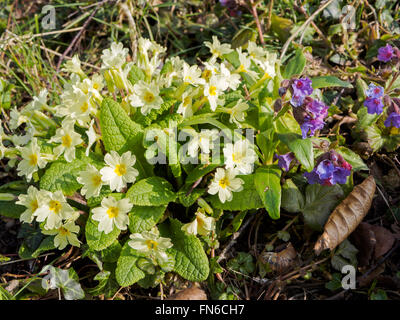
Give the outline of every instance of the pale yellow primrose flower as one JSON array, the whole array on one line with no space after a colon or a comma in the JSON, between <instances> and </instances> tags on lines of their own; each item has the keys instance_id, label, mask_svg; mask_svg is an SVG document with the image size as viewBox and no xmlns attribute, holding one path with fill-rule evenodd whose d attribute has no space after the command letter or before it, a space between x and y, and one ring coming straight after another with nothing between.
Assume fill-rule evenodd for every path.
<instances>
[{"instance_id":1,"label":"pale yellow primrose flower","mask_svg":"<svg viewBox=\"0 0 400 320\"><path fill-rule=\"evenodd\" d=\"M173 246L171 239L162 237L160 237L157 229L155 227L150 231L145 231L141 233L135 233L130 235L131 240L127 243L130 247L140 252L147 254L154 254L155 257L160 263L168 261L168 256L165 250Z\"/></svg>"},{"instance_id":2,"label":"pale yellow primrose flower","mask_svg":"<svg viewBox=\"0 0 400 320\"><path fill-rule=\"evenodd\" d=\"M141 114L146 115L153 109L159 109L163 101L159 94L159 88L156 84L152 83L148 84L141 80L133 86L133 94L129 98L130 103L132 107L141 107Z\"/></svg>"},{"instance_id":3,"label":"pale yellow primrose flower","mask_svg":"<svg viewBox=\"0 0 400 320\"><path fill-rule=\"evenodd\" d=\"M126 152L121 156L115 151L112 151L104 156L104 162L108 165L100 170L102 177L102 181L106 183L110 186L111 191L115 190L119 192L129 183L135 182L137 177L139 173L133 166L136 162L136 158L134 154L133 156L130 151Z\"/></svg>"},{"instance_id":4,"label":"pale yellow primrose flower","mask_svg":"<svg viewBox=\"0 0 400 320\"><path fill-rule=\"evenodd\" d=\"M78 55L76 55L78 54L74 55L72 59L67 61L62 69L62 71L64 71L70 73L75 73L80 75L84 75L84 74L81 68L81 62Z\"/></svg>"},{"instance_id":5,"label":"pale yellow primrose flower","mask_svg":"<svg viewBox=\"0 0 400 320\"><path fill-rule=\"evenodd\" d=\"M218 57L222 57L223 55L228 54L233 51L231 48L232 47L228 44L221 44L217 37L215 36L212 37L213 42L212 43L207 41L204 43L210 50L210 51L213 55L214 56Z\"/></svg>"},{"instance_id":6,"label":"pale yellow primrose flower","mask_svg":"<svg viewBox=\"0 0 400 320\"><path fill-rule=\"evenodd\" d=\"M217 139L219 133L217 129L205 129L200 131L199 133L193 129L189 128L185 128L184 131L191 135L192 137L188 144L188 154L192 157L197 157L199 146L202 153L208 154L213 147L213 140Z\"/></svg>"},{"instance_id":7,"label":"pale yellow primrose flower","mask_svg":"<svg viewBox=\"0 0 400 320\"><path fill-rule=\"evenodd\" d=\"M63 219L68 220L75 219L76 215L74 210L67 202L61 190L52 193L47 191L43 191L43 199L41 202L40 207L35 211L36 221L41 222L46 221L44 228L48 230L55 229L60 227Z\"/></svg>"},{"instance_id":8,"label":"pale yellow primrose flower","mask_svg":"<svg viewBox=\"0 0 400 320\"><path fill-rule=\"evenodd\" d=\"M88 164L86 170L79 173L79 177L77 179L78 182L83 185L83 186L81 190L81 194L87 198L99 196L101 189L103 185L102 176L101 174L97 168L90 164Z\"/></svg>"},{"instance_id":9,"label":"pale yellow primrose flower","mask_svg":"<svg viewBox=\"0 0 400 320\"><path fill-rule=\"evenodd\" d=\"M248 104L241 99L239 99L234 107L232 107L229 111L230 115L230 119L229 120L231 123L234 122L240 127L240 126L239 122L243 122L245 119L246 114L245 111L249 108Z\"/></svg>"},{"instance_id":10,"label":"pale yellow primrose flower","mask_svg":"<svg viewBox=\"0 0 400 320\"><path fill-rule=\"evenodd\" d=\"M41 153L40 148L37 143L37 139L33 138L31 142L28 146L24 147L17 147L21 154L22 159L19 163L17 168L18 172L18 176L26 176L27 180L30 181L34 172L38 171L39 168L43 168L47 165L47 161Z\"/></svg>"},{"instance_id":11,"label":"pale yellow primrose flower","mask_svg":"<svg viewBox=\"0 0 400 320\"><path fill-rule=\"evenodd\" d=\"M126 230L129 222L128 212L129 213L134 205L126 198L117 201L114 197L110 196L103 198L101 203L101 207L94 208L92 211L93 212L92 219L99 222L98 229L101 233L102 231L106 234L110 233L113 229L115 225L118 229L122 230Z\"/></svg>"},{"instance_id":12,"label":"pale yellow primrose flower","mask_svg":"<svg viewBox=\"0 0 400 320\"><path fill-rule=\"evenodd\" d=\"M89 153L90 149L94 143L102 137L98 134L96 132L94 128L94 120L96 119L92 119L90 124L89 125L89 129L85 132L88 137L88 142L87 147L85 153L86 156L89 156Z\"/></svg>"},{"instance_id":13,"label":"pale yellow primrose flower","mask_svg":"<svg viewBox=\"0 0 400 320\"><path fill-rule=\"evenodd\" d=\"M182 118L187 118L193 115L192 104L193 99L192 98L193 91L191 90L187 90L182 94L182 98L181 96L182 101L177 110L177 113L182 115L184 117Z\"/></svg>"},{"instance_id":14,"label":"pale yellow primrose flower","mask_svg":"<svg viewBox=\"0 0 400 320\"><path fill-rule=\"evenodd\" d=\"M184 224L181 229L189 234L197 235L198 234L204 236L208 234L214 229L215 223L215 219L211 217L207 217L200 209L195 213L196 217L191 223Z\"/></svg>"},{"instance_id":15,"label":"pale yellow primrose flower","mask_svg":"<svg viewBox=\"0 0 400 320\"><path fill-rule=\"evenodd\" d=\"M124 48L122 43L117 43L113 42L111 45L110 49L106 49L102 51L102 55L101 57L103 64L102 62L102 67L103 69L114 68L118 69L122 67L122 66L126 61L126 57L128 53L129 50L126 48Z\"/></svg>"},{"instance_id":16,"label":"pale yellow primrose flower","mask_svg":"<svg viewBox=\"0 0 400 320\"><path fill-rule=\"evenodd\" d=\"M78 240L77 235L80 229L80 227L73 222L67 222L58 228L49 230L42 230L42 233L48 235L56 235L54 239L54 245L60 250L64 249L68 244L70 244L76 247L80 247L81 242Z\"/></svg>"},{"instance_id":17,"label":"pale yellow primrose flower","mask_svg":"<svg viewBox=\"0 0 400 320\"><path fill-rule=\"evenodd\" d=\"M59 156L64 153L64 157L67 162L70 162L75 159L75 147L83 143L80 135L74 131L74 123L70 121L63 121L62 126L56 130L56 135L50 139L50 142L62 143L54 149L55 156Z\"/></svg>"},{"instance_id":18,"label":"pale yellow primrose flower","mask_svg":"<svg viewBox=\"0 0 400 320\"><path fill-rule=\"evenodd\" d=\"M244 174L248 174L252 173L253 169L253 164L257 159L257 155L254 150L254 146L250 144L250 142L246 139L234 142L235 144L230 143L226 145L223 149L225 160L225 165L227 169L237 169L238 173Z\"/></svg>"},{"instance_id":19,"label":"pale yellow primrose flower","mask_svg":"<svg viewBox=\"0 0 400 320\"><path fill-rule=\"evenodd\" d=\"M18 199L20 199L15 203L26 207L27 209L21 214L20 219L21 222L31 223L33 220L36 213L36 211L39 207L41 203L43 196L43 192L38 190L33 186L29 186L28 191L27 189L27 194L23 194L19 195Z\"/></svg>"},{"instance_id":20,"label":"pale yellow primrose flower","mask_svg":"<svg viewBox=\"0 0 400 320\"><path fill-rule=\"evenodd\" d=\"M207 97L210 107L212 111L215 111L218 105L222 105L224 101L223 99L219 97L223 91L225 91L228 87L228 85L224 78L220 76L212 76L209 82L204 87L204 91L203 93L205 97Z\"/></svg>"},{"instance_id":21,"label":"pale yellow primrose flower","mask_svg":"<svg viewBox=\"0 0 400 320\"><path fill-rule=\"evenodd\" d=\"M217 168L214 178L209 187L208 192L213 195L217 193L221 202L230 201L232 200L233 196L232 192L238 192L242 190L244 181L240 178L236 178L236 170L230 169Z\"/></svg>"}]
</instances>

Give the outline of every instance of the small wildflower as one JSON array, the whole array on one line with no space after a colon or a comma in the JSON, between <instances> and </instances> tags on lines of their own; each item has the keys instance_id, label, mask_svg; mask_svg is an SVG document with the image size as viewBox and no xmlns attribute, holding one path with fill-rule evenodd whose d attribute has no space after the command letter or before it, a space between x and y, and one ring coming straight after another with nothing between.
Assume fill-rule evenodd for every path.
<instances>
[{"instance_id":1,"label":"small wildflower","mask_svg":"<svg viewBox=\"0 0 400 320\"><path fill-rule=\"evenodd\" d=\"M118 192L122 191L123 188L126 187L127 183L131 183L135 182L137 177L139 173L133 166L136 162L136 158L134 154L133 156L130 151L126 152L121 156L116 152L112 150L111 152L105 155L104 161L108 165L100 170L102 177L102 181L106 183L110 186L111 191L115 190Z\"/></svg>"},{"instance_id":2,"label":"small wildflower","mask_svg":"<svg viewBox=\"0 0 400 320\"><path fill-rule=\"evenodd\" d=\"M230 169L217 168L214 178L209 187L208 192L213 195L217 193L221 202L225 204L225 201L231 201L233 197L232 192L238 192L244 189L242 185L244 182L241 178L236 178L236 170Z\"/></svg>"},{"instance_id":3,"label":"small wildflower","mask_svg":"<svg viewBox=\"0 0 400 320\"><path fill-rule=\"evenodd\" d=\"M389 44L387 44L387 45L378 49L378 55L377 57L379 61L386 62L386 63L390 61L394 56L394 52L393 47Z\"/></svg>"},{"instance_id":4,"label":"small wildflower","mask_svg":"<svg viewBox=\"0 0 400 320\"><path fill-rule=\"evenodd\" d=\"M126 198L117 201L114 197L110 196L104 198L101 202L101 207L94 208L92 211L93 212L92 219L99 222L98 230L106 234L110 233L113 229L115 225L118 229L122 230L126 230L129 222L128 212L129 213L134 205Z\"/></svg>"}]
</instances>

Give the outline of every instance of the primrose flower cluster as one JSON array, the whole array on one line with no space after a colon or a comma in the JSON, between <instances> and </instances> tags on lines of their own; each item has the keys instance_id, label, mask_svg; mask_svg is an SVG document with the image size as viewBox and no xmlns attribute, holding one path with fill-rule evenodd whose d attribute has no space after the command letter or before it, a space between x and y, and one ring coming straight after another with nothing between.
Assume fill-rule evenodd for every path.
<instances>
[{"instance_id":1,"label":"primrose flower cluster","mask_svg":"<svg viewBox=\"0 0 400 320\"><path fill-rule=\"evenodd\" d=\"M244 97L227 104L225 94L237 90L245 77L257 87L275 77L276 56L249 42L246 49L238 48L234 50L229 44L222 44L213 36L213 41L205 43L213 56L201 66L190 65L178 57L162 60L166 49L156 43L143 38L139 39L137 62L127 62L128 50L120 43L112 43L110 48L102 51L100 71L89 76L83 71L77 55L67 62L62 70L70 74L70 79L65 83L57 105L48 104L48 92L45 88L28 105L21 109L13 108L10 113L9 132L5 133L2 127L0 134L0 158L7 158L9 167L16 167L18 176L25 177L28 182L36 184L53 162L64 161L73 165L84 157L90 157L94 154L102 156L102 163L89 163L82 167L75 177L79 194L72 196L60 187L52 192L31 185L26 193L19 196L18 204L27 207L20 219L26 223L39 222L43 234L54 235L54 245L61 250L68 245L79 246L82 242L78 239L81 229L78 219L84 213L71 205L68 200L80 198L85 202L98 197L102 197L97 206L91 209L90 218L96 223L98 231L108 235L114 230L126 231L129 224L129 215L134 206L128 197L120 199L112 196L113 192L122 193L137 182L139 171L136 151L132 150L121 153L111 150L104 152L103 138L99 122L100 108L105 98L110 96L120 100L120 104L131 118L146 116L158 112L167 96L176 100L174 112L184 120L205 111L228 116L230 125L240 129L247 126L246 118L250 105ZM244 181L238 175L252 175L254 165L258 160L254 144L243 136L240 140L223 144L224 165L217 168L207 188L207 192L212 195L217 194L221 202L232 201L233 193L242 191ZM160 237L156 225L152 230L142 233L131 234L129 245L134 249L152 255L156 264L168 260L164 252L173 245L167 238ZM219 132L215 129L197 130L188 124L182 129L191 136L187 154L197 158L199 149L203 155L209 155ZM182 228L186 233L204 236L214 231L215 220L199 207L190 223L185 224ZM141 72L139 79L131 82L130 73L134 67ZM237 63L229 62L225 57L233 53L237 56Z\"/></svg>"},{"instance_id":2,"label":"primrose flower cluster","mask_svg":"<svg viewBox=\"0 0 400 320\"><path fill-rule=\"evenodd\" d=\"M328 109L312 86L311 79L297 74L283 80L280 72L280 62L275 55L250 41L244 46L235 49L213 37L212 42L205 42L211 57L197 65L191 65L179 57L164 58L167 49L152 41L140 37L135 61L131 61L128 50L119 42L102 51L100 71L89 76L83 70L78 55L66 62L63 69L69 76L60 95L49 100L47 90L42 90L25 108L11 109L9 125L0 130L0 159L8 158L7 164L29 183L26 193L18 196L18 204L26 208L19 218L22 222L37 225L45 235L54 236L54 246L63 250L67 245L80 246L83 242L96 251L103 250L119 239L127 246L120 253L135 255L138 266L148 274L171 271L176 262L172 251L185 249L173 242L179 231L192 242L197 240L197 250L203 250L203 244L216 240L216 216L213 208L234 211L247 207L258 210L268 186L263 185L267 179L255 179L259 172L263 177L274 172L273 180L282 173L279 167L288 173L293 166L310 171L304 175L311 184L331 185L345 183L353 168L337 153L331 151L319 156L315 168L311 141L325 125ZM298 157L297 148L293 146L293 136L297 143L308 143L308 154ZM185 145L176 139L178 129L190 139ZM161 164L152 160L163 153L169 161ZM182 154L196 160L192 162L179 161ZM274 100L286 107L275 111ZM371 89L371 97L383 94ZM280 207L267 210L279 213ZM178 228L169 234L167 228ZM148 145L148 136L155 142ZM273 201L273 205L279 206L280 201ZM263 186L255 188L256 181ZM179 215L186 210L188 215Z\"/></svg>"}]
</instances>

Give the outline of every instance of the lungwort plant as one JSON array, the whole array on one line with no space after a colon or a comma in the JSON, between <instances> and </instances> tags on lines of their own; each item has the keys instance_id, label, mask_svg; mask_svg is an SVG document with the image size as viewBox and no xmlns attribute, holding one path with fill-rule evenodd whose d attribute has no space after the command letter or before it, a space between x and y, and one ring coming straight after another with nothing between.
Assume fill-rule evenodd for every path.
<instances>
[{"instance_id":1,"label":"lungwort plant","mask_svg":"<svg viewBox=\"0 0 400 320\"><path fill-rule=\"evenodd\" d=\"M221 44L216 37L204 44L210 49L210 58L197 65L190 65L178 57L165 57L165 48L147 39L139 39L137 61L129 61L128 51L120 42L103 51L101 71L90 76L85 73L77 56L66 63L63 70L70 75L64 86L59 103L49 105L45 89L22 109L13 108L8 122L0 131L0 158L8 159L7 166L15 170L27 183L19 181L2 186L2 214L18 218L24 223L20 236L25 239L18 253L24 258L36 257L47 250L81 247L84 256L96 262L100 270L94 279L99 281L99 286L86 290L90 294L112 295L121 286L129 286L136 283L145 288L159 284L167 273L173 272L190 281L205 281L210 273L209 261L222 235L229 236L222 226L227 213L243 217L243 213L253 214L258 210L264 211L273 219L279 219L281 207L290 212L302 212L307 223L318 228L323 226L334 204L344 194L341 185L351 185L351 171L366 169L365 165L355 153L330 138L319 136L326 126L331 101L324 96L330 87L353 87L350 83L331 76L310 78L303 73L306 63L304 52L298 49L286 65L282 66L276 55L251 42L233 50L229 44ZM379 98L383 95L371 87L371 98ZM398 119L390 115L391 123L397 124Z\"/></svg>"}]
</instances>

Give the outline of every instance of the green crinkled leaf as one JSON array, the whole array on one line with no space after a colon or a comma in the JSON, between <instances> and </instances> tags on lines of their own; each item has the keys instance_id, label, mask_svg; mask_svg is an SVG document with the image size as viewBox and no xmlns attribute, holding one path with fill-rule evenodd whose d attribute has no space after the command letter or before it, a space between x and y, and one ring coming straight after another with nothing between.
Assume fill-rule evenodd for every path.
<instances>
[{"instance_id":1,"label":"green crinkled leaf","mask_svg":"<svg viewBox=\"0 0 400 320\"><path fill-rule=\"evenodd\" d=\"M152 173L153 168L147 162L144 157L144 149L142 145L143 133L143 129L141 125L131 120L128 115L119 103L110 98L105 98L102 102L100 110L100 125L102 134L102 138L106 151L114 150L121 154L128 151L133 152L137 158L135 166L139 171L141 177L150 176Z\"/></svg>"},{"instance_id":2,"label":"green crinkled leaf","mask_svg":"<svg viewBox=\"0 0 400 320\"><path fill-rule=\"evenodd\" d=\"M286 144L290 150L294 153L296 157L299 161L304 167L307 171L311 171L314 167L314 155L312 141L308 138L304 139L299 135L292 133L281 134L277 134L279 140Z\"/></svg>"},{"instance_id":3,"label":"green crinkled leaf","mask_svg":"<svg viewBox=\"0 0 400 320\"><path fill-rule=\"evenodd\" d=\"M205 253L200 241L196 236L187 234L181 230L183 224L175 219L171 219L159 226L161 236L170 238L174 246L167 251L175 258L174 272L175 271L184 278L190 281L203 281L207 279L209 272L209 265L207 256Z\"/></svg>"},{"instance_id":4,"label":"green crinkled leaf","mask_svg":"<svg viewBox=\"0 0 400 320\"><path fill-rule=\"evenodd\" d=\"M92 213L91 213L86 223L85 232L86 241L90 248L98 251L106 248L113 244L114 241L116 240L120 233L120 230L114 225L113 229L110 233L106 234L102 231L101 233L98 229L98 224L100 223L92 219Z\"/></svg>"},{"instance_id":5,"label":"green crinkled leaf","mask_svg":"<svg viewBox=\"0 0 400 320\"><path fill-rule=\"evenodd\" d=\"M357 112L357 116L358 120L356 124L356 130L360 131L365 129L369 127L376 122L376 121L379 117L379 115L375 114L370 114L368 113L368 109L365 107L361 107Z\"/></svg>"},{"instance_id":6,"label":"green crinkled leaf","mask_svg":"<svg viewBox=\"0 0 400 320\"><path fill-rule=\"evenodd\" d=\"M129 215L129 229L131 233L140 233L144 231L150 230L154 226L155 226L162 217L167 207L166 204L162 206L134 206L131 211Z\"/></svg>"},{"instance_id":7,"label":"green crinkled leaf","mask_svg":"<svg viewBox=\"0 0 400 320\"><path fill-rule=\"evenodd\" d=\"M341 80L338 78L334 76L318 76L320 77L315 77L311 79L312 81L312 87L315 89L331 87L338 87L353 88L353 86L348 82Z\"/></svg>"},{"instance_id":8,"label":"green crinkled leaf","mask_svg":"<svg viewBox=\"0 0 400 320\"><path fill-rule=\"evenodd\" d=\"M343 156L344 159L352 166L352 170L354 171L365 170L369 170L368 166L364 163L360 156L351 150L345 147L342 146L338 148L337 147L336 151Z\"/></svg>"},{"instance_id":9,"label":"green crinkled leaf","mask_svg":"<svg viewBox=\"0 0 400 320\"><path fill-rule=\"evenodd\" d=\"M183 206L188 207L189 207L194 204L199 197L203 196L206 191L206 189L197 187L192 190L188 195L188 193L191 189L191 185L186 184L178 191L178 195L179 201Z\"/></svg>"},{"instance_id":10,"label":"green crinkled leaf","mask_svg":"<svg viewBox=\"0 0 400 320\"><path fill-rule=\"evenodd\" d=\"M244 182L243 186L243 190L239 192L233 192L233 197L231 201L227 201L222 204L217 194L208 196L207 198L211 203L214 208L233 211L242 210L256 209L264 207L263 203L257 192L255 188L254 180L255 174L249 175L238 175L237 178L241 178Z\"/></svg>"},{"instance_id":11,"label":"green crinkled leaf","mask_svg":"<svg viewBox=\"0 0 400 320\"><path fill-rule=\"evenodd\" d=\"M344 194L342 188L338 185L328 186L324 186L317 184L307 186L305 194L305 206L301 210L303 214L305 222L311 227L317 230L321 230L328 218L332 211L338 203Z\"/></svg>"},{"instance_id":12,"label":"green crinkled leaf","mask_svg":"<svg viewBox=\"0 0 400 320\"><path fill-rule=\"evenodd\" d=\"M218 167L224 164L222 163L224 162L217 164L200 164L189 173L186 179L186 183L188 184L192 184L196 182L199 179L217 168Z\"/></svg>"},{"instance_id":13,"label":"green crinkled leaf","mask_svg":"<svg viewBox=\"0 0 400 320\"><path fill-rule=\"evenodd\" d=\"M255 175L254 180L255 187L265 207L269 214L272 219L278 219L280 216L281 194L281 188L280 181L281 171L278 167L274 166L267 167L257 168Z\"/></svg>"},{"instance_id":14,"label":"green crinkled leaf","mask_svg":"<svg viewBox=\"0 0 400 320\"><path fill-rule=\"evenodd\" d=\"M171 100L167 100L162 103L160 108L158 109L152 109L147 115L143 115L140 111L136 112L133 116L133 120L138 123L141 124L146 127L153 123L165 113L176 103L176 99L169 99Z\"/></svg>"},{"instance_id":15,"label":"green crinkled leaf","mask_svg":"<svg viewBox=\"0 0 400 320\"><path fill-rule=\"evenodd\" d=\"M287 179L283 185L282 188L282 194L281 207L287 211L293 213L299 212L302 210L300 209L304 207L304 198L302 194L298 188L291 179Z\"/></svg>"},{"instance_id":16,"label":"green crinkled leaf","mask_svg":"<svg viewBox=\"0 0 400 320\"><path fill-rule=\"evenodd\" d=\"M145 74L142 69L141 69L135 65L132 65L131 69L128 75L128 80L133 84L141 80L145 80Z\"/></svg>"},{"instance_id":17,"label":"green crinkled leaf","mask_svg":"<svg viewBox=\"0 0 400 320\"><path fill-rule=\"evenodd\" d=\"M385 142L384 138L383 138L381 130L375 125L371 125L366 128L365 129L366 134L367 132L368 142L370 146L375 152L381 149L383 146Z\"/></svg>"},{"instance_id":18,"label":"green crinkled leaf","mask_svg":"<svg viewBox=\"0 0 400 320\"><path fill-rule=\"evenodd\" d=\"M117 261L120 255L122 248L122 247L118 240L116 240L109 246L101 251L101 257L103 262L108 263L112 263Z\"/></svg>"},{"instance_id":19,"label":"green crinkled leaf","mask_svg":"<svg viewBox=\"0 0 400 320\"><path fill-rule=\"evenodd\" d=\"M160 177L148 177L150 178L143 179L137 182L132 186L131 186L126 195L130 200L133 205L144 206L157 206L166 205L176 199L176 195L172 188L171 184L166 180Z\"/></svg>"},{"instance_id":20,"label":"green crinkled leaf","mask_svg":"<svg viewBox=\"0 0 400 320\"><path fill-rule=\"evenodd\" d=\"M103 164L96 157L95 159L93 154L91 157L86 157L83 150L77 148L76 153L76 157L72 162L67 162L64 160L60 160L53 162L43 175L40 180L40 189L44 189L49 191L54 192L58 190L62 190L65 195L72 195L83 186L77 182L77 178L80 172L86 169L88 164L92 164L97 167L101 168Z\"/></svg>"},{"instance_id":21,"label":"green crinkled leaf","mask_svg":"<svg viewBox=\"0 0 400 320\"><path fill-rule=\"evenodd\" d=\"M290 59L286 66L282 75L284 79L289 79L293 76L302 74L306 64L306 59L301 49L297 49L294 57Z\"/></svg>"},{"instance_id":22,"label":"green crinkled leaf","mask_svg":"<svg viewBox=\"0 0 400 320\"><path fill-rule=\"evenodd\" d=\"M116 274L116 279L119 284L124 287L129 286L135 283L141 279L145 277L145 273L140 269L136 265L137 261L140 256L137 251L131 248L127 241L122 248L121 254L119 258L117 263Z\"/></svg>"}]
</instances>

